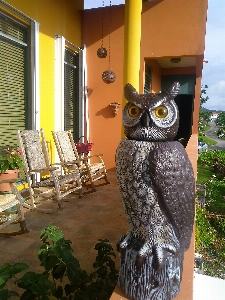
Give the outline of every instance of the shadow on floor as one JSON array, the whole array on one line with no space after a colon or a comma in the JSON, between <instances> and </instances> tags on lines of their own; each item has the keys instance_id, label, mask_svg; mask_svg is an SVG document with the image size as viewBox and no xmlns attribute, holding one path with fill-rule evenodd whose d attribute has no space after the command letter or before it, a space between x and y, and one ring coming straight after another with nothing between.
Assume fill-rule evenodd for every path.
<instances>
[{"instance_id":1,"label":"shadow on floor","mask_svg":"<svg viewBox=\"0 0 225 300\"><path fill-rule=\"evenodd\" d=\"M106 185L101 182L96 187L98 192L90 193L84 189L85 198L79 199L78 195L67 196L64 202L65 209L51 214L46 214L35 211L30 211L25 209L26 224L30 232L22 235L9 237L0 237L0 241L1 265L7 262L11 263L20 262L26 263L31 267L32 271L43 271L36 254L41 246L41 241L39 237L40 231L50 225L54 225L59 227L64 232L65 238L72 241L72 247L74 251L74 255L79 261L82 269L85 269L88 273L93 271L92 265L97 254L94 248L99 239L108 239L110 242L116 254L116 266L119 270L119 257L116 248L116 242L121 235L125 234L128 229L128 225L126 219L118 187L117 185L115 172L108 172L110 184ZM17 224L5 228L5 231L15 230L15 226L20 226ZM58 205L54 203L47 203L53 207Z\"/></svg>"}]
</instances>

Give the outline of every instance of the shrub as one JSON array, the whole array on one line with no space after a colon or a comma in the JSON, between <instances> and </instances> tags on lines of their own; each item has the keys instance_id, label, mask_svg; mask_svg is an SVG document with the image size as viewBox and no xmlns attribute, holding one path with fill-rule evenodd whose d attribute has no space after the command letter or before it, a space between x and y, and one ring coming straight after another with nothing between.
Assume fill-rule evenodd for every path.
<instances>
[{"instance_id":1,"label":"shrub","mask_svg":"<svg viewBox=\"0 0 225 300\"><path fill-rule=\"evenodd\" d=\"M197 205L196 210L196 222L195 245L195 251L203 255L204 263L203 268L206 275L217 277L225 279L225 218L221 217L209 213L206 209L201 207Z\"/></svg>"},{"instance_id":2,"label":"shrub","mask_svg":"<svg viewBox=\"0 0 225 300\"><path fill-rule=\"evenodd\" d=\"M221 180L220 180L214 176L207 182L206 183L206 206L208 210L217 214L224 214L225 216L225 203L224 199L225 191L225 178L224 178Z\"/></svg>"},{"instance_id":3,"label":"shrub","mask_svg":"<svg viewBox=\"0 0 225 300\"><path fill-rule=\"evenodd\" d=\"M225 151L221 150L208 150L210 151L205 151L200 154L198 158L198 162L203 165L211 167L213 167L215 160L216 159L218 158L221 165L225 165Z\"/></svg>"},{"instance_id":4,"label":"shrub","mask_svg":"<svg viewBox=\"0 0 225 300\"><path fill-rule=\"evenodd\" d=\"M93 265L95 271L89 275L83 270L80 267L79 261L72 255L71 240L65 240L63 232L56 226L50 226L40 232L40 236L42 244L38 253L38 257L45 270L41 273L37 273L29 271L19 277L16 275L24 271L30 267L25 263L5 264L0 269L0 299L4 300L8 299L12 296L18 296L21 300L32 299L38 299L42 300L55 299L98 300L108 300L112 293L117 281L118 276L118 272L115 267L115 263L112 258L114 258L115 254L108 240L100 240L94 248L99 252ZM7 282L12 283L12 280L20 288L24 291L20 297L17 292L7 289Z\"/></svg>"}]
</instances>

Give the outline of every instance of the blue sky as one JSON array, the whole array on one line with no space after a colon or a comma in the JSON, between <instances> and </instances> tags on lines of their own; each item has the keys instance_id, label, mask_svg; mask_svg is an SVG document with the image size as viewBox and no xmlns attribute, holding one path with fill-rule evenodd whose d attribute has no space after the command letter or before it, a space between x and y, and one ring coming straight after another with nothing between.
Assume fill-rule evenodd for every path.
<instances>
[{"instance_id":1,"label":"blue sky","mask_svg":"<svg viewBox=\"0 0 225 300\"><path fill-rule=\"evenodd\" d=\"M206 37L205 52L204 56L208 63L204 63L203 70L203 76L202 85L208 85L207 94L209 96L209 100L207 102L204 106L207 108L217 110L225 110L225 0L209 0L208 7L207 25L206 32Z\"/></svg>"},{"instance_id":2,"label":"blue sky","mask_svg":"<svg viewBox=\"0 0 225 300\"><path fill-rule=\"evenodd\" d=\"M208 63L204 63L203 70L202 85L208 85L207 94L209 99L204 106L209 109L218 110L225 110L225 0L208 0L208 11L207 20L206 37L205 52L204 56ZM102 0L85 0L85 9L93 8L102 6ZM123 4L125 3L125 0L112 0L112 5ZM111 0L104 0L104 5L109 6Z\"/></svg>"}]
</instances>

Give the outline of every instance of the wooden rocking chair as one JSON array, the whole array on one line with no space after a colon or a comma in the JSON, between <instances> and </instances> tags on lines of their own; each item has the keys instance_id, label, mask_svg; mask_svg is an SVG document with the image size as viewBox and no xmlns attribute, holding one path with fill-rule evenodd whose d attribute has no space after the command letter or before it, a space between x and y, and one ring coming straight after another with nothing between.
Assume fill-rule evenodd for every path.
<instances>
[{"instance_id":1,"label":"wooden rocking chair","mask_svg":"<svg viewBox=\"0 0 225 300\"><path fill-rule=\"evenodd\" d=\"M26 227L25 219L24 214L22 202L22 198L16 187L15 183L18 179L9 179L5 180L0 180L0 184L5 183L9 183L11 187L12 191L12 193L8 194L1 194L0 197L0 229L1 229L11 224L18 223L20 224L20 230L15 232L0 232L0 236L9 236L18 235L24 233L29 232Z\"/></svg>"},{"instance_id":2,"label":"wooden rocking chair","mask_svg":"<svg viewBox=\"0 0 225 300\"><path fill-rule=\"evenodd\" d=\"M83 185L88 187L88 184L91 185L92 191L96 191L96 186L95 188L94 182L103 178L107 184L111 183L108 181L107 174L104 162L102 158L102 154L98 155L91 156L79 157L73 138L71 131L52 131L53 137L57 150L60 160L63 165L63 169L66 174L72 170L70 169L76 170L77 166L79 168L81 179ZM94 163L89 163L89 159L94 157L98 158L98 162Z\"/></svg>"},{"instance_id":3,"label":"wooden rocking chair","mask_svg":"<svg viewBox=\"0 0 225 300\"><path fill-rule=\"evenodd\" d=\"M43 212L50 212L49 209L41 209L37 207L37 202L47 199L52 198L57 201L59 209L63 209L62 199L69 194L79 190L79 196L82 197L82 185L78 168L74 168L73 172L69 172L63 176L58 173L58 167L54 166L57 164L50 164L50 162L47 145L43 129L39 130L33 130L17 131L19 147L22 151L23 160L25 164L24 167L28 185L28 195L25 199L24 206L30 209L36 209ZM46 177L41 177L42 174Z\"/></svg>"}]
</instances>

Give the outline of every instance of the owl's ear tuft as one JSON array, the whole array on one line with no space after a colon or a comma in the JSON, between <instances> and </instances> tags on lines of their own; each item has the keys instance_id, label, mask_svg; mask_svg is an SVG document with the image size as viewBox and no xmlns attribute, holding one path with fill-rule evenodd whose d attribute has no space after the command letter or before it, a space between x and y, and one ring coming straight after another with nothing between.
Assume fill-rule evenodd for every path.
<instances>
[{"instance_id":1,"label":"owl's ear tuft","mask_svg":"<svg viewBox=\"0 0 225 300\"><path fill-rule=\"evenodd\" d=\"M165 93L163 94L167 94L165 95L168 96L171 98L175 98L178 94L180 89L180 85L179 82L175 82L163 92Z\"/></svg>"},{"instance_id":2,"label":"owl's ear tuft","mask_svg":"<svg viewBox=\"0 0 225 300\"><path fill-rule=\"evenodd\" d=\"M125 85L124 90L124 94L125 98L129 101L135 101L137 98L139 94L138 93L134 87L130 84L129 83Z\"/></svg>"}]
</instances>

